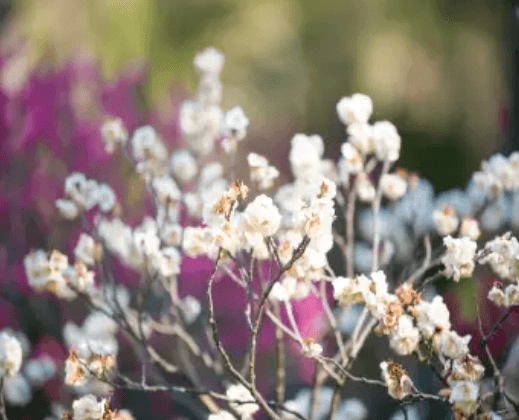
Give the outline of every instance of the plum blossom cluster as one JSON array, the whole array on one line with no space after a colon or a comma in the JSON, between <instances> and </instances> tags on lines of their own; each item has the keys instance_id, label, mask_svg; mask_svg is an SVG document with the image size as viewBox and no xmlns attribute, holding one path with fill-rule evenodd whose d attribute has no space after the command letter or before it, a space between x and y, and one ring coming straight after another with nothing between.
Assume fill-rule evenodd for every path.
<instances>
[{"instance_id":1,"label":"plum blossom cluster","mask_svg":"<svg viewBox=\"0 0 519 420\"><path fill-rule=\"evenodd\" d=\"M57 200L56 205L62 216L68 219L75 219L79 215L81 211L86 211L91 210L94 206L98 206L101 211L106 213L112 211L116 203L115 194L111 187L106 184L100 184L96 181L91 179L87 179L82 173L74 173L65 180L65 194L66 198Z\"/></svg>"},{"instance_id":2,"label":"plum blossom cluster","mask_svg":"<svg viewBox=\"0 0 519 420\"><path fill-rule=\"evenodd\" d=\"M435 197L431 184L414 174L393 166L400 156L401 139L395 126L388 121L369 122L374 107L370 98L362 93L340 99L335 110L346 129L339 162L324 158L324 140L318 135L294 134L288 158L293 179L269 194L281 172L264 157L252 152L246 157L256 197L242 180L224 178L225 165L209 158L229 153L234 158L240 141L245 139L250 122L240 107L221 110L223 54L212 47L195 56L194 64L201 77L195 96L181 105L180 122L186 147L170 151L153 126L141 126L129 134L120 118L107 119L101 131L107 153L122 152L140 176L155 210L135 225L126 222L112 188L75 172L65 180L64 197L55 203L63 218L74 220L84 212L94 213L92 225L82 216L85 227L74 250L75 264L61 251L33 250L24 260L26 276L33 289L49 292L67 300L83 299L92 310L80 326L68 321L62 332L69 353L64 365L64 382L78 396L66 418L77 420L120 420L133 418L128 412L111 410L107 395L118 389L194 393L212 420L251 419L259 412L273 419L343 417L366 418L368 414L362 403L340 402L347 380L378 386L398 401L435 400L454 412L457 419L486 418L490 410L481 387L485 370L477 356L470 353L472 334L460 336L451 323L451 315L444 299L429 286L439 276L460 280L474 276L476 264L488 264L508 285L505 289L495 285L488 297L498 306L515 306L519 300L518 272L519 244L509 233L489 241L478 251L479 235L515 223L513 217L496 226L489 215L500 200L513 207L519 188L516 157L490 159L474 177L466 191L450 191ZM412 356L437 370L439 391L429 395L420 391L420 379L393 360L380 361L382 380L354 377L350 371L372 331L388 337L390 349L398 356ZM227 296L247 325L248 349L240 368L221 336L225 326L216 310L216 291L229 281L239 289L235 296ZM286 402L287 355L319 365L311 394L303 392ZM275 395L262 395L258 381L271 373L258 371L259 338L267 319L275 333L267 347L276 348ZM203 280L205 303L190 294L181 298L183 263L192 260L212 262L212 271ZM0 335L0 363L9 378L21 368L21 351L11 337ZM140 366L140 379L120 371L118 337L130 342ZM139 274L139 285L133 294L116 283L111 272L116 263ZM301 323L301 308L318 302L318 315L311 321L326 332L319 336ZM346 273L334 274L328 255L335 243L343 252ZM165 375L178 372L190 379L194 389L164 385ZM348 332L342 331L338 320L360 306L361 312ZM416 244L423 241L426 258L416 271ZM496 382L496 407L508 397ZM433 260L431 250L433 241L440 243L441 255ZM169 343L160 349L157 337ZM335 221L344 218L343 232ZM328 380L335 388L322 387Z\"/></svg>"}]
</instances>

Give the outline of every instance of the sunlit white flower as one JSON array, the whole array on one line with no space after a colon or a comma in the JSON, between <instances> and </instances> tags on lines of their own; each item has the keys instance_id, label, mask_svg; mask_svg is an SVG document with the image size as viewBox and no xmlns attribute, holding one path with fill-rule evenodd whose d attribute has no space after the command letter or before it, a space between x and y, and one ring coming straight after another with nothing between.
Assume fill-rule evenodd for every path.
<instances>
[{"instance_id":1,"label":"sunlit white flower","mask_svg":"<svg viewBox=\"0 0 519 420\"><path fill-rule=\"evenodd\" d=\"M394 162L398 159L400 154L401 140L396 128L393 124L388 121L379 121L372 125L372 136L375 153L378 159L382 161Z\"/></svg>"},{"instance_id":2,"label":"sunlit white flower","mask_svg":"<svg viewBox=\"0 0 519 420\"><path fill-rule=\"evenodd\" d=\"M383 174L380 180L380 186L384 195L391 200L396 200L402 197L405 193L407 189L407 181L398 174Z\"/></svg>"},{"instance_id":3,"label":"sunlit white flower","mask_svg":"<svg viewBox=\"0 0 519 420\"><path fill-rule=\"evenodd\" d=\"M374 153L373 132L372 126L368 124L362 123L355 123L348 126L347 131L348 136L347 140L364 156Z\"/></svg>"},{"instance_id":4,"label":"sunlit white flower","mask_svg":"<svg viewBox=\"0 0 519 420\"><path fill-rule=\"evenodd\" d=\"M346 142L341 145L342 161L340 169L345 173L341 176L345 176L345 174L355 174L363 171L364 165L363 159L358 150L350 143Z\"/></svg>"},{"instance_id":5,"label":"sunlit white flower","mask_svg":"<svg viewBox=\"0 0 519 420\"><path fill-rule=\"evenodd\" d=\"M519 260L519 243L515 237L511 237L511 233L509 232L500 237L497 237L493 240L486 243L484 248L480 253L479 263L482 264L488 263L497 275L504 279L516 280L517 276L516 268Z\"/></svg>"},{"instance_id":6,"label":"sunlit white flower","mask_svg":"<svg viewBox=\"0 0 519 420\"><path fill-rule=\"evenodd\" d=\"M447 249L441 260L445 267L445 277L452 278L457 282L462 277L469 277L471 276L475 266L474 260L476 255L477 243L467 237L456 239L449 236L443 237L443 242Z\"/></svg>"},{"instance_id":7,"label":"sunlit white flower","mask_svg":"<svg viewBox=\"0 0 519 420\"><path fill-rule=\"evenodd\" d=\"M224 119L224 125L225 133L228 137L238 141L242 140L246 135L248 129L249 123L249 119L248 119L240 106L235 106L226 112Z\"/></svg>"},{"instance_id":8,"label":"sunlit white flower","mask_svg":"<svg viewBox=\"0 0 519 420\"><path fill-rule=\"evenodd\" d=\"M98 402L97 398L93 395L90 394L74 401L72 405L74 420L102 420L105 413L107 407L106 403L107 401L106 399L102 399Z\"/></svg>"},{"instance_id":9,"label":"sunlit white flower","mask_svg":"<svg viewBox=\"0 0 519 420\"><path fill-rule=\"evenodd\" d=\"M414 327L412 318L408 315L401 315L399 318L397 327L391 336L390 343L391 348L401 355L407 355L412 353L417 348L420 338L420 334L418 328Z\"/></svg>"},{"instance_id":10,"label":"sunlit white flower","mask_svg":"<svg viewBox=\"0 0 519 420\"><path fill-rule=\"evenodd\" d=\"M125 128L121 119L122 118L117 118L113 119L108 119L103 125L101 129L103 140L105 144L105 149L108 153L112 154L119 143L122 146L124 146L128 139L128 132Z\"/></svg>"},{"instance_id":11,"label":"sunlit white flower","mask_svg":"<svg viewBox=\"0 0 519 420\"><path fill-rule=\"evenodd\" d=\"M108 212L113 209L116 202L116 198L115 194L113 190L109 185L105 184L100 184L97 190L97 196L98 204L102 212Z\"/></svg>"},{"instance_id":12,"label":"sunlit white flower","mask_svg":"<svg viewBox=\"0 0 519 420\"><path fill-rule=\"evenodd\" d=\"M138 160L142 160L148 157L149 153L153 148L158 139L157 133L153 127L148 125L149 126L143 126L136 129L133 135L132 140L132 147L134 158Z\"/></svg>"},{"instance_id":13,"label":"sunlit white flower","mask_svg":"<svg viewBox=\"0 0 519 420\"><path fill-rule=\"evenodd\" d=\"M295 178L309 181L319 174L320 168L320 162L324 149L322 139L321 137L316 135L310 136L303 134L296 134L291 141L291 148L289 154L289 159L291 166L292 172Z\"/></svg>"},{"instance_id":14,"label":"sunlit white flower","mask_svg":"<svg viewBox=\"0 0 519 420\"><path fill-rule=\"evenodd\" d=\"M223 92L223 85L220 79L218 74L212 73L206 73L201 75L199 82L198 87L196 98L203 104L207 106L216 106L220 104L222 100Z\"/></svg>"},{"instance_id":15,"label":"sunlit white flower","mask_svg":"<svg viewBox=\"0 0 519 420\"><path fill-rule=\"evenodd\" d=\"M157 256L157 260L156 267L161 275L167 277L180 273L180 267L181 257L179 251L174 247L165 247L160 250L160 254Z\"/></svg>"},{"instance_id":16,"label":"sunlit white flower","mask_svg":"<svg viewBox=\"0 0 519 420\"><path fill-rule=\"evenodd\" d=\"M463 337L459 336L455 331L449 330L443 330L439 337L439 341L437 345L437 349L440 354L447 357L451 359L461 359L466 356L469 352L468 344L471 339L471 335L467 335Z\"/></svg>"},{"instance_id":17,"label":"sunlit white flower","mask_svg":"<svg viewBox=\"0 0 519 420\"><path fill-rule=\"evenodd\" d=\"M108 250L118 254L119 254L126 262L130 254L130 248L133 241L133 237L131 228L123 223L118 217L111 220L101 219L98 226L98 234L103 240Z\"/></svg>"},{"instance_id":18,"label":"sunlit white flower","mask_svg":"<svg viewBox=\"0 0 519 420\"><path fill-rule=\"evenodd\" d=\"M279 211L273 202L271 198L265 195L259 195L252 202L248 204L244 212L243 211L244 225L246 231L253 233L259 233L265 237L274 235L280 226L281 218Z\"/></svg>"},{"instance_id":19,"label":"sunlit white flower","mask_svg":"<svg viewBox=\"0 0 519 420\"><path fill-rule=\"evenodd\" d=\"M367 123L373 111L373 104L371 98L364 94L357 93L352 95L351 97L344 97L336 104L336 110L339 118L346 126L354 123Z\"/></svg>"},{"instance_id":20,"label":"sunlit white flower","mask_svg":"<svg viewBox=\"0 0 519 420\"><path fill-rule=\"evenodd\" d=\"M71 351L69 356L65 362L65 377L64 381L66 385L73 386L79 386L84 385L87 381L89 374L85 361L80 360L75 352Z\"/></svg>"},{"instance_id":21,"label":"sunlit white flower","mask_svg":"<svg viewBox=\"0 0 519 420\"><path fill-rule=\"evenodd\" d=\"M220 73L223 67L225 60L225 56L219 51L213 47L209 47L204 50L196 55L193 61L194 65L200 72L207 73Z\"/></svg>"},{"instance_id":22,"label":"sunlit white flower","mask_svg":"<svg viewBox=\"0 0 519 420\"><path fill-rule=\"evenodd\" d=\"M375 198L376 192L374 187L372 183L369 179L366 173L360 172L357 176L355 184L357 194L360 200L364 202L372 202Z\"/></svg>"},{"instance_id":23,"label":"sunlit white flower","mask_svg":"<svg viewBox=\"0 0 519 420\"><path fill-rule=\"evenodd\" d=\"M252 181L258 182L260 190L264 190L272 187L274 180L279 177L279 170L273 166L269 166L268 160L263 156L259 155L255 153L249 153L247 159L250 169L250 176Z\"/></svg>"},{"instance_id":24,"label":"sunlit white flower","mask_svg":"<svg viewBox=\"0 0 519 420\"><path fill-rule=\"evenodd\" d=\"M48 257L46 252L42 250L33 251L24 258L24 263L26 275L28 279L29 284L33 287L41 287L45 284L50 273L50 269L49 264Z\"/></svg>"},{"instance_id":25,"label":"sunlit white flower","mask_svg":"<svg viewBox=\"0 0 519 420\"><path fill-rule=\"evenodd\" d=\"M442 296L436 295L430 303L423 300L416 306L418 326L423 335L427 338L431 338L436 331L437 330L449 330L451 326L449 318L451 317L448 309L444 302Z\"/></svg>"},{"instance_id":26,"label":"sunlit white flower","mask_svg":"<svg viewBox=\"0 0 519 420\"><path fill-rule=\"evenodd\" d=\"M74 173L65 179L65 192L66 196L75 202L80 207L89 210L95 206L98 202L98 183L94 180L87 180L83 173Z\"/></svg>"},{"instance_id":27,"label":"sunlit white flower","mask_svg":"<svg viewBox=\"0 0 519 420\"><path fill-rule=\"evenodd\" d=\"M187 226L184 230L182 250L189 256L194 257L205 254L213 247L214 239L213 235L211 233L211 229L199 227L195 227Z\"/></svg>"},{"instance_id":28,"label":"sunlit white flower","mask_svg":"<svg viewBox=\"0 0 519 420\"><path fill-rule=\"evenodd\" d=\"M478 358L469 354L464 359L455 359L446 363L443 372L444 377L448 376L447 380L450 384L457 381L477 381L481 379L485 370Z\"/></svg>"},{"instance_id":29,"label":"sunlit white flower","mask_svg":"<svg viewBox=\"0 0 519 420\"><path fill-rule=\"evenodd\" d=\"M447 205L443 205L439 208L433 212L433 219L437 232L442 236L450 235L457 229L459 221L455 209L451 206Z\"/></svg>"}]
</instances>

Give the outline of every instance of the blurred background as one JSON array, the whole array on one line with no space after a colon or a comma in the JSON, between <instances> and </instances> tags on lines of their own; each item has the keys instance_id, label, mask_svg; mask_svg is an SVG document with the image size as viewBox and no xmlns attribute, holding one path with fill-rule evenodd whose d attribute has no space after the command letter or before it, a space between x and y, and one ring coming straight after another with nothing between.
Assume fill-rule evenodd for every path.
<instances>
[{"instance_id":1,"label":"blurred background","mask_svg":"<svg viewBox=\"0 0 519 420\"><path fill-rule=\"evenodd\" d=\"M110 80L135 63L145 63L147 68L143 101L143 107L157 106L164 113L171 113L170 89L193 90L197 81L191 65L194 53L212 44L225 53L224 84L224 108L239 103L252 122L248 148L267 155L278 165L286 167L289 140L295 132L318 133L326 140L328 157L337 156L344 135L335 113L335 103L343 96L358 92L369 94L374 102L374 120L388 119L395 123L404 139L400 164L430 179L438 190L465 184L470 174L488 154L504 147L513 134L510 124L514 99L511 88L517 74L514 65L517 20L510 1L482 0L393 0L383 1L207 0L187 1L139 0L2 0L4 39L4 49L24 41L23 58L17 57L2 75L2 83L16 89L33 67L58 65L79 54L98 61L103 77Z\"/></svg>"}]
</instances>

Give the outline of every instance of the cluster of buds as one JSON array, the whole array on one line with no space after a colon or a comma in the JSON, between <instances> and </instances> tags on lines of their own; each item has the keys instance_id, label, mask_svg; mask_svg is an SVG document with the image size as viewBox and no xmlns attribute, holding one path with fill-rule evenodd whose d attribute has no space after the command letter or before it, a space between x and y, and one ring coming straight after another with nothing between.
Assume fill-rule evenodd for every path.
<instances>
[{"instance_id":1,"label":"cluster of buds","mask_svg":"<svg viewBox=\"0 0 519 420\"><path fill-rule=\"evenodd\" d=\"M99 354L94 351L93 350L87 358L79 358L77 351L71 350L68 358L65 364L65 384L72 386L80 386L86 383L90 375L94 375L95 378L100 379L105 379L107 374L115 365L115 360L114 355L109 353L105 354Z\"/></svg>"}]
</instances>

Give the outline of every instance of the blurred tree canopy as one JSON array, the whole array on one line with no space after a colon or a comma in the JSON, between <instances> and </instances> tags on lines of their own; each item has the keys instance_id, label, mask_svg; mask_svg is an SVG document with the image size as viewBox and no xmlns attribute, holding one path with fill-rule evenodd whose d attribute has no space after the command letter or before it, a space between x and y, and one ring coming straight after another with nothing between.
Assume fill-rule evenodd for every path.
<instances>
[{"instance_id":1,"label":"blurred tree canopy","mask_svg":"<svg viewBox=\"0 0 519 420\"><path fill-rule=\"evenodd\" d=\"M295 132L319 133L326 140L328 156L337 156L344 132L335 114L335 103L343 96L362 91L374 99L374 120L389 119L396 124L403 139L401 164L432 180L438 190L465 184L470 173L477 168L481 159L500 148L506 137L506 115L511 105L509 59L507 55L507 33L512 7L508 1L482 0L386 0L345 1L325 0L203 0L191 1L138 0L15 0L10 23L4 37L20 36L28 42L27 65L35 65L43 60L61 62L80 51L98 59L105 76L110 78L133 63L145 61L149 67L147 97L148 104L162 101L171 88L180 84L192 91L197 80L191 64L194 53L213 44L227 55L223 74L225 106L241 104L251 121L251 133L247 147L272 158L273 163L286 167L289 140Z\"/></svg>"}]
</instances>

